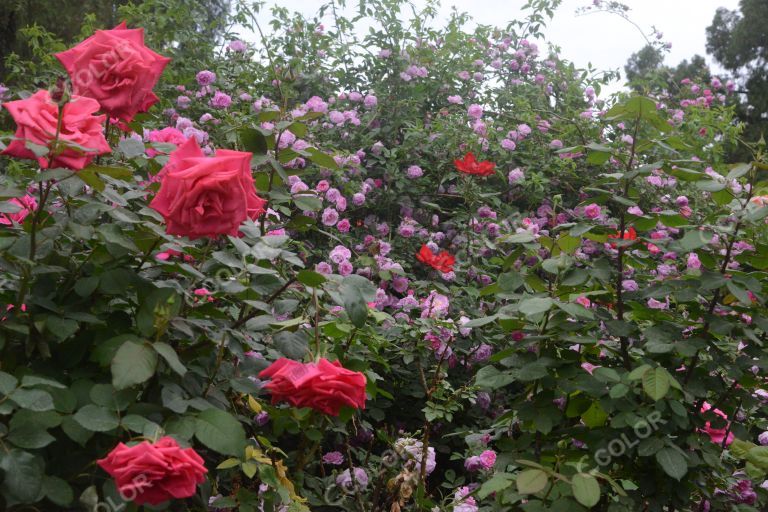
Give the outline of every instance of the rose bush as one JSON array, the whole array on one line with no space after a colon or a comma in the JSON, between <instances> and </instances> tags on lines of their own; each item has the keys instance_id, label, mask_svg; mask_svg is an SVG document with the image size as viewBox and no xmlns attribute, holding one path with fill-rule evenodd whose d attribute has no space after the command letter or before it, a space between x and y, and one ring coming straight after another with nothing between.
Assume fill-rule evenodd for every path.
<instances>
[{"instance_id":1,"label":"rose bush","mask_svg":"<svg viewBox=\"0 0 768 512\"><path fill-rule=\"evenodd\" d=\"M232 35L217 51L189 44L198 25L177 26L181 3L153 1L119 8L127 22L112 30L87 30L71 50L56 40L35 48L36 62L9 61L9 70L34 70L50 93L18 71L9 76L0 168L0 497L6 510L343 510L700 511L763 510L768 504L768 459L765 372L768 165L764 141L743 141L721 84L682 83L676 96L599 95L610 74L578 69L542 43L544 27L559 1L530 0L527 17L502 27L469 27L466 15L453 14L444 27L434 26L432 6L403 22L400 0L367 0L352 20L331 3L332 27L276 8L270 33L258 24L257 6L235 5L228 23L261 36L248 43ZM754 156L750 162L726 162L724 148L739 142ZM371 27L364 37L352 29L362 19Z\"/></svg>"}]
</instances>

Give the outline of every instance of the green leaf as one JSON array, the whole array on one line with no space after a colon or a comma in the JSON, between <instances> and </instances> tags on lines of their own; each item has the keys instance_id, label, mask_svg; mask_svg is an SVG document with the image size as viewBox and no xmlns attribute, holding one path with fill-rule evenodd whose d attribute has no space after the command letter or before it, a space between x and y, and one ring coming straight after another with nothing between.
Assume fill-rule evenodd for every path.
<instances>
[{"instance_id":1,"label":"green leaf","mask_svg":"<svg viewBox=\"0 0 768 512\"><path fill-rule=\"evenodd\" d=\"M118 143L118 149L124 154L126 158L130 159L145 154L145 147L143 142L130 138L125 138Z\"/></svg>"},{"instance_id":2,"label":"green leaf","mask_svg":"<svg viewBox=\"0 0 768 512\"><path fill-rule=\"evenodd\" d=\"M561 250L567 254L571 254L577 249L581 246L581 239L579 238L567 235L563 235L558 238L556 243Z\"/></svg>"},{"instance_id":3,"label":"green leaf","mask_svg":"<svg viewBox=\"0 0 768 512\"><path fill-rule=\"evenodd\" d=\"M64 480L58 477L45 475L42 484L42 490L46 497L53 503L62 507L68 508L74 498L74 494L70 485Z\"/></svg>"},{"instance_id":4,"label":"green leaf","mask_svg":"<svg viewBox=\"0 0 768 512\"><path fill-rule=\"evenodd\" d=\"M243 472L250 480L254 477L257 471L259 466L253 462L250 461L242 463L242 467Z\"/></svg>"},{"instance_id":5,"label":"green leaf","mask_svg":"<svg viewBox=\"0 0 768 512\"><path fill-rule=\"evenodd\" d=\"M668 372L663 367L658 367L654 369L649 369L644 373L642 378L643 388L647 395L655 401L659 400L665 396L669 390L670 386L670 380Z\"/></svg>"},{"instance_id":6,"label":"green leaf","mask_svg":"<svg viewBox=\"0 0 768 512\"><path fill-rule=\"evenodd\" d=\"M104 166L92 164L85 168L89 171L108 176L125 181L131 181L133 177L133 170L127 167L117 166Z\"/></svg>"},{"instance_id":7,"label":"green leaf","mask_svg":"<svg viewBox=\"0 0 768 512\"><path fill-rule=\"evenodd\" d=\"M470 320L461 326L467 328L471 328L478 327L489 324L497 320L498 315L492 315L484 317Z\"/></svg>"},{"instance_id":8,"label":"green leaf","mask_svg":"<svg viewBox=\"0 0 768 512\"><path fill-rule=\"evenodd\" d=\"M681 453L675 449L670 447L666 447L656 452L656 460L665 472L666 474L679 481L687 472L688 467L685 459Z\"/></svg>"},{"instance_id":9,"label":"green leaf","mask_svg":"<svg viewBox=\"0 0 768 512\"><path fill-rule=\"evenodd\" d=\"M46 411L54 409L53 397L46 391L38 389L25 389L17 388L8 397L22 408L34 411Z\"/></svg>"},{"instance_id":10,"label":"green leaf","mask_svg":"<svg viewBox=\"0 0 768 512\"><path fill-rule=\"evenodd\" d=\"M144 437L156 439L163 435L164 432L162 428L154 422L136 414L129 414L121 419L121 424L126 428L132 431L143 435Z\"/></svg>"},{"instance_id":11,"label":"green leaf","mask_svg":"<svg viewBox=\"0 0 768 512\"><path fill-rule=\"evenodd\" d=\"M0 489L5 498L5 506L9 507L18 503L35 503L38 499L43 485L44 469L44 461L30 453L16 449L12 449L8 451L0 451L0 468L6 473Z\"/></svg>"},{"instance_id":12,"label":"green leaf","mask_svg":"<svg viewBox=\"0 0 768 512\"><path fill-rule=\"evenodd\" d=\"M289 331L282 331L275 334L273 337L275 348L283 355L291 359L300 360L306 355L309 345L307 335L302 331L293 332Z\"/></svg>"},{"instance_id":13,"label":"green leaf","mask_svg":"<svg viewBox=\"0 0 768 512\"><path fill-rule=\"evenodd\" d=\"M92 276L88 277L82 278L75 283L74 290L79 296L84 298L90 296L95 290L98 286L99 282L99 278L96 276Z\"/></svg>"},{"instance_id":14,"label":"green leaf","mask_svg":"<svg viewBox=\"0 0 768 512\"><path fill-rule=\"evenodd\" d=\"M293 196L293 200L297 207L298 208L304 211L319 211L322 207L322 199L313 194L297 194Z\"/></svg>"},{"instance_id":15,"label":"green leaf","mask_svg":"<svg viewBox=\"0 0 768 512\"><path fill-rule=\"evenodd\" d=\"M36 428L32 425L27 425L27 428L11 430L6 439L20 448L29 449L39 449L44 447L55 441L55 438L44 429Z\"/></svg>"},{"instance_id":16,"label":"green leaf","mask_svg":"<svg viewBox=\"0 0 768 512\"><path fill-rule=\"evenodd\" d=\"M78 323L74 320L62 318L55 316L48 316L45 321L47 331L55 336L59 341L63 341L76 333L78 329Z\"/></svg>"},{"instance_id":17,"label":"green leaf","mask_svg":"<svg viewBox=\"0 0 768 512\"><path fill-rule=\"evenodd\" d=\"M598 401L594 401L591 405L581 416L582 419L585 425L591 428L599 427L604 425L608 417L608 415L601 406Z\"/></svg>"},{"instance_id":18,"label":"green leaf","mask_svg":"<svg viewBox=\"0 0 768 512\"><path fill-rule=\"evenodd\" d=\"M180 360L175 350L168 344L161 342L157 342L152 345L152 347L168 364L170 368L183 377L186 373L187 369Z\"/></svg>"},{"instance_id":19,"label":"green leaf","mask_svg":"<svg viewBox=\"0 0 768 512\"><path fill-rule=\"evenodd\" d=\"M267 153L268 149L268 145L266 137L259 131L253 128L244 127L237 131L241 143L245 150L257 155L262 155Z\"/></svg>"},{"instance_id":20,"label":"green leaf","mask_svg":"<svg viewBox=\"0 0 768 512\"><path fill-rule=\"evenodd\" d=\"M311 147L305 150L309 155L309 159L314 163L322 167L329 168L327 169L337 170L338 166L332 156L328 155L325 153L315 148Z\"/></svg>"},{"instance_id":21,"label":"green leaf","mask_svg":"<svg viewBox=\"0 0 768 512\"><path fill-rule=\"evenodd\" d=\"M512 485L515 480L514 475L507 473L495 473L490 479L483 484L477 492L477 494L480 499L484 499L490 495L496 493L505 489Z\"/></svg>"},{"instance_id":22,"label":"green leaf","mask_svg":"<svg viewBox=\"0 0 768 512\"><path fill-rule=\"evenodd\" d=\"M76 176L86 184L98 191L101 192L105 190L105 184L103 180L93 171L86 168L76 173Z\"/></svg>"},{"instance_id":23,"label":"green leaf","mask_svg":"<svg viewBox=\"0 0 768 512\"><path fill-rule=\"evenodd\" d=\"M88 404L81 408L73 417L78 424L89 431L98 432L105 432L113 430L119 426L119 420L116 414L110 409L92 404Z\"/></svg>"},{"instance_id":24,"label":"green leaf","mask_svg":"<svg viewBox=\"0 0 768 512\"><path fill-rule=\"evenodd\" d=\"M526 316L530 316L546 312L554 305L554 301L548 297L535 297L522 300L519 304L518 309L520 313Z\"/></svg>"},{"instance_id":25,"label":"green leaf","mask_svg":"<svg viewBox=\"0 0 768 512\"><path fill-rule=\"evenodd\" d=\"M683 249L690 252L706 245L712 240L713 234L709 232L697 230L691 230L687 232L679 242Z\"/></svg>"},{"instance_id":26,"label":"green leaf","mask_svg":"<svg viewBox=\"0 0 768 512\"><path fill-rule=\"evenodd\" d=\"M59 389L65 389L68 387L55 380L33 375L25 375L22 379L21 383L21 387L32 387L40 385L44 386L48 386Z\"/></svg>"},{"instance_id":27,"label":"green leaf","mask_svg":"<svg viewBox=\"0 0 768 512\"><path fill-rule=\"evenodd\" d=\"M726 177L727 180L731 180L739 178L747 174L751 170L752 166L750 163L738 163L734 164Z\"/></svg>"},{"instance_id":28,"label":"green leaf","mask_svg":"<svg viewBox=\"0 0 768 512\"><path fill-rule=\"evenodd\" d=\"M591 508L599 502L601 493L599 483L595 477L586 473L577 473L572 478L572 488L574 496L578 502L586 507Z\"/></svg>"},{"instance_id":29,"label":"green leaf","mask_svg":"<svg viewBox=\"0 0 768 512\"><path fill-rule=\"evenodd\" d=\"M56 169L51 169L40 172L39 174L34 177L35 181L39 183L50 180L62 180L71 176L75 173L72 170L63 168L54 168Z\"/></svg>"},{"instance_id":30,"label":"green leaf","mask_svg":"<svg viewBox=\"0 0 768 512\"><path fill-rule=\"evenodd\" d=\"M349 316L351 321L357 328L364 327L368 312L367 302L375 301L376 295L376 287L367 278L353 274L344 277L339 288L343 301L344 308Z\"/></svg>"},{"instance_id":31,"label":"green leaf","mask_svg":"<svg viewBox=\"0 0 768 512\"><path fill-rule=\"evenodd\" d=\"M242 456L246 441L245 431L240 423L230 414L222 410L211 408L202 412L197 416L195 424L195 435L199 441L209 448L219 453L234 456Z\"/></svg>"},{"instance_id":32,"label":"green leaf","mask_svg":"<svg viewBox=\"0 0 768 512\"><path fill-rule=\"evenodd\" d=\"M317 287L327 281L325 277L321 274L317 272L305 269L301 270L297 273L297 280L303 284L307 286L313 287Z\"/></svg>"},{"instance_id":33,"label":"green leaf","mask_svg":"<svg viewBox=\"0 0 768 512\"><path fill-rule=\"evenodd\" d=\"M127 388L145 382L153 376L155 372L157 364L157 353L145 343L138 343L131 341L126 341L120 346L111 363L112 381L114 387L119 390Z\"/></svg>"},{"instance_id":34,"label":"green leaf","mask_svg":"<svg viewBox=\"0 0 768 512\"><path fill-rule=\"evenodd\" d=\"M746 459L753 464L758 467L764 469L768 469L768 446L757 446L750 449L749 450L746 455Z\"/></svg>"},{"instance_id":35,"label":"green leaf","mask_svg":"<svg viewBox=\"0 0 768 512\"><path fill-rule=\"evenodd\" d=\"M217 466L216 469L229 469L240 465L241 461L237 458L229 458L224 461Z\"/></svg>"},{"instance_id":36,"label":"green leaf","mask_svg":"<svg viewBox=\"0 0 768 512\"><path fill-rule=\"evenodd\" d=\"M757 446L756 444L738 439L734 439L729 448L730 453L735 457L741 459L745 459L749 451Z\"/></svg>"},{"instance_id":37,"label":"green leaf","mask_svg":"<svg viewBox=\"0 0 768 512\"><path fill-rule=\"evenodd\" d=\"M517 489L520 494L535 494L545 489L548 483L548 476L546 472L538 469L526 469L519 473L516 480Z\"/></svg>"},{"instance_id":38,"label":"green leaf","mask_svg":"<svg viewBox=\"0 0 768 512\"><path fill-rule=\"evenodd\" d=\"M8 373L0 371L0 393L6 395L11 393L15 389L18 384L18 380L12 375Z\"/></svg>"},{"instance_id":39,"label":"green leaf","mask_svg":"<svg viewBox=\"0 0 768 512\"><path fill-rule=\"evenodd\" d=\"M630 381L642 379L643 375L651 368L649 364L644 364L634 369L629 373L627 377Z\"/></svg>"},{"instance_id":40,"label":"green leaf","mask_svg":"<svg viewBox=\"0 0 768 512\"><path fill-rule=\"evenodd\" d=\"M475 382L478 387L486 389L496 389L507 385L515 381L515 375L510 372L501 372L494 367L489 365L481 368L477 373L475 377Z\"/></svg>"}]
</instances>

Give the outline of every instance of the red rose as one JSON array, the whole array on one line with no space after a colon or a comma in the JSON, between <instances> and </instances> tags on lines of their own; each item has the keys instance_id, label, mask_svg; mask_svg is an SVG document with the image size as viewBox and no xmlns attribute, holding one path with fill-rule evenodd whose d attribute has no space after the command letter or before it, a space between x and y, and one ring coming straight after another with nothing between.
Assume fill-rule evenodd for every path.
<instances>
[{"instance_id":1,"label":"red rose","mask_svg":"<svg viewBox=\"0 0 768 512\"><path fill-rule=\"evenodd\" d=\"M105 116L92 115L100 109L98 103L92 99L75 95L63 107L62 122L59 138L60 142L72 143L72 146L62 145L55 149L56 153L51 167L64 167L75 170L79 170L87 166L96 155L107 153L111 150L103 134L102 124L105 120ZM36 159L41 168L48 168L50 155L37 156L25 145L27 141L52 149L51 145L55 138L59 114L59 105L53 102L48 91L42 89L26 99L3 103L17 124L15 138L2 153L19 158Z\"/></svg>"},{"instance_id":2,"label":"red rose","mask_svg":"<svg viewBox=\"0 0 768 512\"><path fill-rule=\"evenodd\" d=\"M472 152L468 152L465 156L463 160L454 160L454 164L459 171L468 174L476 175L484 177L494 174L495 164L489 161L478 162Z\"/></svg>"},{"instance_id":3,"label":"red rose","mask_svg":"<svg viewBox=\"0 0 768 512\"><path fill-rule=\"evenodd\" d=\"M127 29L125 22L110 30L97 30L95 34L73 48L55 55L70 75L75 94L91 97L99 102L103 110L111 117L128 122L132 120L136 113L148 110L159 99L152 91L165 67L170 60L152 51L144 45L143 29Z\"/></svg>"},{"instance_id":4,"label":"red rose","mask_svg":"<svg viewBox=\"0 0 768 512\"><path fill-rule=\"evenodd\" d=\"M272 403L286 401L296 407L309 407L329 415L338 416L342 405L357 408L364 408L366 397L365 391L366 377L361 373L348 370L342 367L338 361L330 362L322 357L317 363L302 363L284 358L280 358L259 374L259 378L268 378L272 380L264 386L272 394Z\"/></svg>"},{"instance_id":5,"label":"red rose","mask_svg":"<svg viewBox=\"0 0 768 512\"><path fill-rule=\"evenodd\" d=\"M216 237L223 234L239 236L239 225L248 218L255 219L264 213L264 201L256 195L256 190L250 168L252 153L218 149L213 157L205 157L195 139L191 138L171 153L169 161L159 174L161 186L150 206L163 215L167 224L167 233L175 235L186 236L192 239L203 237Z\"/></svg>"},{"instance_id":6,"label":"red rose","mask_svg":"<svg viewBox=\"0 0 768 512\"><path fill-rule=\"evenodd\" d=\"M608 239L620 239L629 241L633 241L637 239L637 233L634 227L630 227L622 233L624 234L618 232L618 231L614 234L608 235ZM613 242L610 244L612 248L616 248L617 244Z\"/></svg>"},{"instance_id":7,"label":"red rose","mask_svg":"<svg viewBox=\"0 0 768 512\"><path fill-rule=\"evenodd\" d=\"M441 251L438 255L432 252L427 245L423 245L416 256L418 260L432 267L440 272L445 273L452 272L455 261L455 257L446 251Z\"/></svg>"},{"instance_id":8,"label":"red rose","mask_svg":"<svg viewBox=\"0 0 768 512\"><path fill-rule=\"evenodd\" d=\"M113 477L117 488L126 501L132 501L139 505L147 504L154 505L173 499L182 499L195 495L196 485L203 482L207 471L200 456L191 448L182 449L172 437L164 437L152 444L146 441L130 447L120 442L104 459L96 461L102 468Z\"/></svg>"}]
</instances>

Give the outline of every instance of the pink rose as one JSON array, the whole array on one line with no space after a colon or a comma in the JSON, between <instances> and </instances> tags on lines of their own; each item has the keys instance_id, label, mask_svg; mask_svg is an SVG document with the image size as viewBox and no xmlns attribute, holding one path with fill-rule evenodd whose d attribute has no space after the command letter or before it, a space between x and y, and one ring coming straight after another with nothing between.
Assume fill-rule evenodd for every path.
<instances>
[{"instance_id":1,"label":"pink rose","mask_svg":"<svg viewBox=\"0 0 768 512\"><path fill-rule=\"evenodd\" d=\"M704 402L700 411L702 414L708 411L710 411L724 420L726 425L722 428L713 428L710 421L707 421L704 428L698 430L707 434L713 443L720 445L722 445L724 441L726 446L730 445L736 436L730 430L730 423L726 414L720 410L712 407L708 402Z\"/></svg>"},{"instance_id":2,"label":"pink rose","mask_svg":"<svg viewBox=\"0 0 768 512\"><path fill-rule=\"evenodd\" d=\"M100 109L98 103L90 98L75 96L63 106L62 124L59 136L59 142L72 143L72 146L60 145L55 154L52 163L53 168L64 167L78 171L88 165L95 156L112 151L103 135L102 124L105 120L105 116L92 115ZM26 99L9 102L4 104L17 124L15 138L1 154L27 159L36 159L41 168L48 168L50 155L37 156L25 146L27 141L50 149L56 135L59 113L59 105L53 102L47 90L41 90Z\"/></svg>"},{"instance_id":3,"label":"pink rose","mask_svg":"<svg viewBox=\"0 0 768 512\"><path fill-rule=\"evenodd\" d=\"M317 363L302 363L284 358L280 358L259 374L259 378L271 378L265 387L272 394L272 402L286 401L296 407L309 407L329 415L338 416L342 405L360 409L365 407L366 393L365 394L366 378L364 374L343 368L338 361L330 362L322 357Z\"/></svg>"},{"instance_id":4,"label":"pink rose","mask_svg":"<svg viewBox=\"0 0 768 512\"><path fill-rule=\"evenodd\" d=\"M204 237L215 237L225 234L239 236L239 226L248 218L255 219L264 213L264 201L257 196L250 168L252 153L218 149L213 157L206 158L193 137L170 154L169 163L160 171L161 187L150 206L163 215L167 224L167 233L175 235L186 236L192 239Z\"/></svg>"},{"instance_id":5,"label":"pink rose","mask_svg":"<svg viewBox=\"0 0 768 512\"><path fill-rule=\"evenodd\" d=\"M27 216L37 208L37 203L34 197L30 195L26 195L19 198L13 198L8 201L20 207L21 209L14 213L0 213L0 225L11 225L15 223L21 224Z\"/></svg>"},{"instance_id":6,"label":"pink rose","mask_svg":"<svg viewBox=\"0 0 768 512\"><path fill-rule=\"evenodd\" d=\"M181 131L173 127L167 127L160 130L152 130L149 134L147 138L149 142L166 143L178 146L182 145L187 139ZM148 157L153 157L159 154L164 154L163 152L153 148L147 148L146 153Z\"/></svg>"},{"instance_id":7,"label":"pink rose","mask_svg":"<svg viewBox=\"0 0 768 512\"><path fill-rule=\"evenodd\" d=\"M145 47L143 29L127 29L125 21L111 30L97 30L95 34L73 48L55 55L70 75L75 94L87 96L98 101L103 109L110 117L127 122L131 121L136 114L147 110L159 99L152 91L169 60Z\"/></svg>"},{"instance_id":8,"label":"pink rose","mask_svg":"<svg viewBox=\"0 0 768 512\"><path fill-rule=\"evenodd\" d=\"M591 219L595 219L600 216L601 212L601 207L594 203L587 205L584 209L584 213L587 218Z\"/></svg>"},{"instance_id":9,"label":"pink rose","mask_svg":"<svg viewBox=\"0 0 768 512\"><path fill-rule=\"evenodd\" d=\"M492 450L485 450L479 455L480 462L483 468L487 470L493 468L496 462L497 454Z\"/></svg>"},{"instance_id":10,"label":"pink rose","mask_svg":"<svg viewBox=\"0 0 768 512\"><path fill-rule=\"evenodd\" d=\"M169 500L186 498L195 495L197 484L204 482L207 471L201 457L191 448L182 449L173 438L166 436L151 444L147 440L131 447L120 442L104 459L97 460L98 465L114 478L117 489L126 500L141 505L145 504L156 505Z\"/></svg>"}]
</instances>

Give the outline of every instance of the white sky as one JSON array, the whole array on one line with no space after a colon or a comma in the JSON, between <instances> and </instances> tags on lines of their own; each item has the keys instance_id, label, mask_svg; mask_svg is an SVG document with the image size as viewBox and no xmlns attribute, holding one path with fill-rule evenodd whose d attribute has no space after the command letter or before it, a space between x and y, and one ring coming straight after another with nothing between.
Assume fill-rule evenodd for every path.
<instances>
[{"instance_id":1,"label":"white sky","mask_svg":"<svg viewBox=\"0 0 768 512\"><path fill-rule=\"evenodd\" d=\"M630 55L645 46L645 40L639 31L628 22L615 15L607 13L595 13L577 17L574 13L577 8L591 4L591 0L564 0L545 32L547 40L561 48L561 56L584 68L589 63L599 70L619 69L623 72L623 67ZM630 8L629 17L649 35L654 26L664 34L663 40L672 42L672 48L666 59L667 64L673 65L698 53L705 56L712 65L712 60L706 56L705 47L706 38L705 30L711 23L716 9L721 6L731 9L738 8L738 0L623 0ZM439 16L445 20L453 5L460 11L468 12L477 23L500 26L504 26L506 22L521 16L521 7L526 0L443 0ZM276 4L309 16L314 15L324 2L320 0L267 0L267 7ZM260 17L265 29L269 17L265 11ZM358 0L348 0L348 4L354 9ZM424 5L424 0L414 0L415 5ZM256 37L245 37L255 43ZM332 21L325 19L327 27Z\"/></svg>"}]
</instances>

